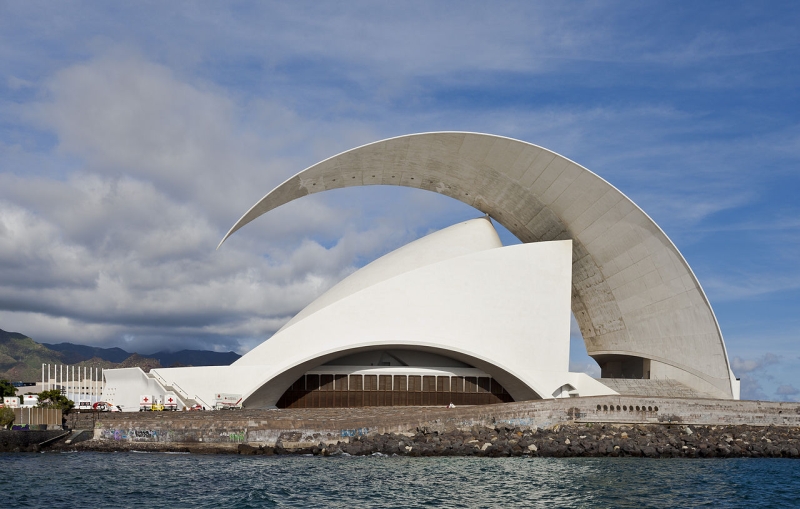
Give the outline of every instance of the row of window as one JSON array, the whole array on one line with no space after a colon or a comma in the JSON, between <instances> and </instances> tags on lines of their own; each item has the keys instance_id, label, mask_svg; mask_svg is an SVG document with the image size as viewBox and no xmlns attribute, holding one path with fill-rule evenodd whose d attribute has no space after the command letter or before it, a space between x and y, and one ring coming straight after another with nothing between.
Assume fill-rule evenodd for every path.
<instances>
[{"instance_id":1,"label":"row of window","mask_svg":"<svg viewBox=\"0 0 800 509\"><path fill-rule=\"evenodd\" d=\"M276 405L280 408L322 408L380 406L445 406L451 403L457 405L482 405L514 401L500 384L489 377L439 376L417 375L308 375L301 376L283 395Z\"/></svg>"},{"instance_id":2,"label":"row of window","mask_svg":"<svg viewBox=\"0 0 800 509\"><path fill-rule=\"evenodd\" d=\"M361 375L305 374L293 383L289 390L296 391L390 391L413 392L441 392L506 394L505 389L497 382L489 377L409 375Z\"/></svg>"}]
</instances>

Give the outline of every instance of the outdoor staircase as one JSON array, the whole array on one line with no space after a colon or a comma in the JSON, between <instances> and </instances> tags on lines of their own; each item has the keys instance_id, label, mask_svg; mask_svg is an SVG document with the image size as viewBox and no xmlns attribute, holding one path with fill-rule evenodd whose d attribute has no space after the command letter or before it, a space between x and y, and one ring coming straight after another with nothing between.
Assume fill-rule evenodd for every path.
<instances>
[{"instance_id":1,"label":"outdoor staircase","mask_svg":"<svg viewBox=\"0 0 800 509\"><path fill-rule=\"evenodd\" d=\"M93 430L80 429L78 430L73 430L69 437L66 439L65 444L69 445L91 439L93 436Z\"/></svg>"},{"instance_id":2,"label":"outdoor staircase","mask_svg":"<svg viewBox=\"0 0 800 509\"><path fill-rule=\"evenodd\" d=\"M163 387L165 391L174 393L185 407L191 407L202 403L190 397L187 393L175 385L170 385L162 378L153 373L149 372L145 373L147 377L155 380Z\"/></svg>"}]
</instances>

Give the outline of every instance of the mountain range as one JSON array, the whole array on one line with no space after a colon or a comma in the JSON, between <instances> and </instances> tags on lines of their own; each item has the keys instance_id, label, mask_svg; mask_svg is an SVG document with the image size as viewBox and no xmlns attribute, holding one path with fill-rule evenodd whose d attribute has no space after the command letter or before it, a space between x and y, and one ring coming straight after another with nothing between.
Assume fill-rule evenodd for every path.
<instances>
[{"instance_id":1,"label":"mountain range","mask_svg":"<svg viewBox=\"0 0 800 509\"><path fill-rule=\"evenodd\" d=\"M175 352L162 351L146 355L126 351L120 348L104 348L68 343L51 344L39 343L21 333L0 330L0 377L12 381L34 382L41 379L42 364L60 364L103 368L140 367L146 371L153 368L168 367L229 365L241 356L233 352L217 352L198 350L183 350Z\"/></svg>"}]
</instances>

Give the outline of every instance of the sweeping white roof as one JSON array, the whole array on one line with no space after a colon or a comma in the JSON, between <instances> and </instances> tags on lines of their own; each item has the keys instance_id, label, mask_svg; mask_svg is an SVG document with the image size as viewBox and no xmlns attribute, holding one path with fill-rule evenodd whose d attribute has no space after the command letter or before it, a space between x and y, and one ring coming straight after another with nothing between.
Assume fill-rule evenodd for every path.
<instances>
[{"instance_id":1,"label":"sweeping white roof","mask_svg":"<svg viewBox=\"0 0 800 509\"><path fill-rule=\"evenodd\" d=\"M564 386L583 395L616 394L584 373L569 373L569 343L571 260L572 246L569 240L516 245L503 247L488 217L460 223L412 242L358 270L314 301L274 335L230 366L155 369L150 374L165 388L176 388L181 395L208 402L219 392L242 394L247 408L272 407L299 376L314 369L362 372L366 366L320 367L330 361L361 352L390 349L420 352L447 357L497 380L515 400L546 398L562 394ZM108 389L114 388L119 405L126 390L130 400L137 394L136 384L152 392L153 381L127 369L107 371ZM460 368L412 365L400 370L456 374Z\"/></svg>"},{"instance_id":2,"label":"sweeping white roof","mask_svg":"<svg viewBox=\"0 0 800 509\"><path fill-rule=\"evenodd\" d=\"M455 198L491 216L525 243L572 239L573 259L571 308L580 327L589 354L597 358L625 355L651 360L656 369L700 391L723 398L737 397L738 386L730 368L721 332L709 302L691 268L667 235L635 204L612 185L585 168L556 153L525 142L487 134L444 132L401 136L356 148L322 161L290 178L259 201L230 229L226 238L253 219L279 206L306 195L336 188L373 185L398 185L428 190Z\"/></svg>"}]
</instances>

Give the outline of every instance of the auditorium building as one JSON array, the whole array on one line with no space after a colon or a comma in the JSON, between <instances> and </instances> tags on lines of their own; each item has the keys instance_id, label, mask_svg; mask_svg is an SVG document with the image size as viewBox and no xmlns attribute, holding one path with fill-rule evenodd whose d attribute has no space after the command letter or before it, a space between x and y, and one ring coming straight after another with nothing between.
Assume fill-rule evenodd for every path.
<instances>
[{"instance_id":1,"label":"auditorium building","mask_svg":"<svg viewBox=\"0 0 800 509\"><path fill-rule=\"evenodd\" d=\"M223 240L261 215L308 194L352 186L387 185L413 187L449 196L472 206L483 215L420 238L376 260L342 280L293 317L278 332L229 366L166 368L145 373L138 368L105 370L104 398L126 410L138 410L138 395L175 393L185 407L197 404L211 408L220 394L239 394L245 408L290 408L482 404L614 394L739 399L739 383L731 371L721 331L710 304L691 268L673 243L643 210L601 177L552 151L522 141L486 134L443 132L401 136L358 147L318 163L288 179L255 204L230 230ZM601 367L600 379L569 370L570 315L576 318L588 353ZM491 221L500 223L523 243L503 246Z\"/></svg>"}]
</instances>

